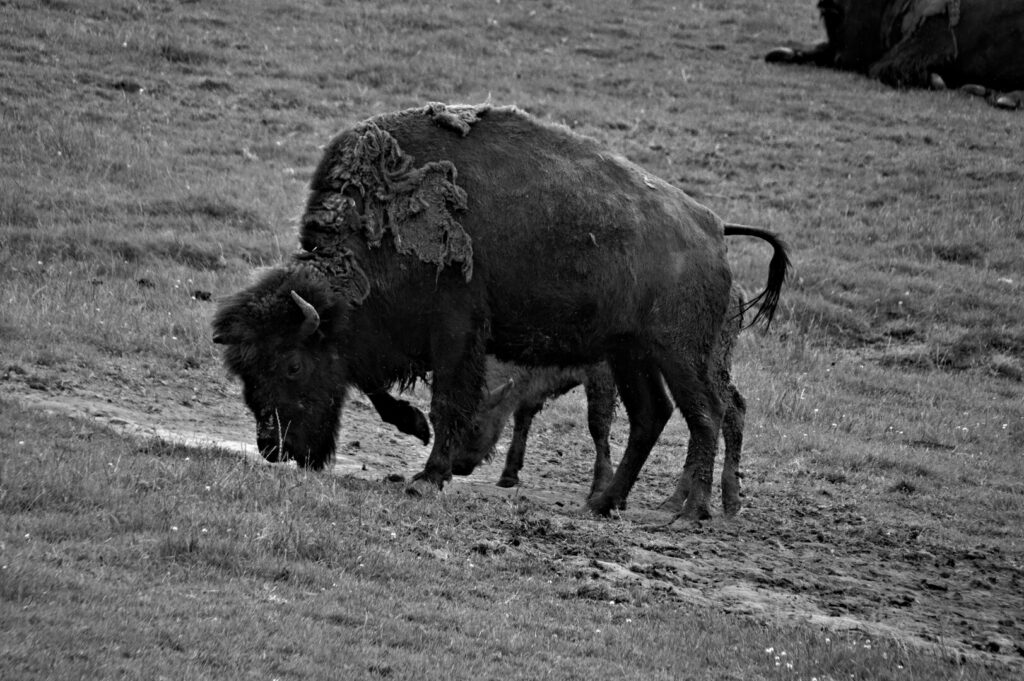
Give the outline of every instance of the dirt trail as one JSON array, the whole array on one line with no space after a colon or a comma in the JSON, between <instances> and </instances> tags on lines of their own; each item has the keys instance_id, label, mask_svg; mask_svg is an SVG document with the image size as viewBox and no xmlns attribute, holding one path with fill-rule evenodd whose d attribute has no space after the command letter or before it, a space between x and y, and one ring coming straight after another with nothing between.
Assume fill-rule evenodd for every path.
<instances>
[{"instance_id":1,"label":"dirt trail","mask_svg":"<svg viewBox=\"0 0 1024 681\"><path fill-rule=\"evenodd\" d=\"M870 637L893 637L912 647L925 647L957 659L971 657L1024 670L1024 568L1016 555L1005 555L996 548L923 545L899 526L886 526L853 501L834 496L801 496L763 484L747 492L744 512L734 520L717 519L696 526L666 525L671 518L656 505L670 491L675 462L653 455L622 518L611 523L593 518L582 510L582 497L589 483L591 453L584 427L540 419L531 440L521 488L505 491L493 485L501 467L497 463L481 468L472 478L454 480L445 494L515 495L536 509L519 529L515 550L535 552L578 583L577 597L616 601L671 599L766 619L802 620L831 631L856 630ZM119 367L108 374L69 380L10 372L0 377L2 393L39 409L99 422L121 432L194 445L214 445L256 460L251 421L237 386L212 376L175 383L125 378L136 374ZM379 481L387 474L409 475L422 467L429 449L380 422L366 399L356 394L346 408L335 473ZM673 421L662 440L674 446L685 442L685 428ZM612 536L616 541L595 546L593 539L599 523L601 536ZM621 445L625 439L620 418L612 442ZM426 395L418 392L410 399L426 412Z\"/></svg>"}]
</instances>

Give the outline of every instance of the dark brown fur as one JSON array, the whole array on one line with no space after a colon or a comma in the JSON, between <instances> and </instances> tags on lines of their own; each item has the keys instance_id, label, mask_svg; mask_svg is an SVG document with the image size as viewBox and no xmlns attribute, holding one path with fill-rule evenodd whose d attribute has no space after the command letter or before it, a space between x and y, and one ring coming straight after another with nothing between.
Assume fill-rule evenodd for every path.
<instances>
[{"instance_id":1,"label":"dark brown fur","mask_svg":"<svg viewBox=\"0 0 1024 681\"><path fill-rule=\"evenodd\" d=\"M689 486L685 516L706 517L722 408L709 373L710 355L728 304L730 281L721 220L681 191L564 128L543 124L515 109L479 107L471 117L458 108L456 118L472 127L465 135L429 107L379 116L339 135L327 148L313 179L300 239L306 250L221 307L214 322L215 339L224 344L227 366L243 380L246 399L264 435L307 466L322 466L333 451L333 439L348 384L371 390L433 371L431 413L435 441L426 465L408 487L415 494L439 488L451 475L450 455L463 441L483 390L485 353L523 365L582 365L607 359L630 420L630 440L612 482L589 503L602 514L624 501L676 402L692 434L682 477ZM373 127L394 140L398 156L383 158L382 179L356 185L346 178L346 160ZM415 210L393 210L423 188L423 177L435 178L423 203L429 219L420 220ZM296 295L314 307L320 320L310 336L297 333L306 326ZM456 249L431 241L439 235L455 235Z\"/></svg>"},{"instance_id":2,"label":"dark brown fur","mask_svg":"<svg viewBox=\"0 0 1024 681\"><path fill-rule=\"evenodd\" d=\"M773 49L766 57L767 61L814 64L858 71L897 87L929 87L941 82L950 87L974 85L1000 92L1024 91L1024 0L819 0L818 5L827 34L827 41L811 46Z\"/></svg>"}]
</instances>

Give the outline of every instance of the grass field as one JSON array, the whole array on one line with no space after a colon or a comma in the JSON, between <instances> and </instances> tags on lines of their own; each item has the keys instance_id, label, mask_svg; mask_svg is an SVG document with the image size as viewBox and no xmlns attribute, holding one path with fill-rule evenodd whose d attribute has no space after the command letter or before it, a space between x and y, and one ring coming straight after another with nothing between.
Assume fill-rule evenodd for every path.
<instances>
[{"instance_id":1,"label":"grass field","mask_svg":"<svg viewBox=\"0 0 1024 681\"><path fill-rule=\"evenodd\" d=\"M262 678L849 679L1018 678L1024 666L1024 217L1023 117L953 93L891 90L857 75L763 64L762 53L785 40L815 41L822 34L810 0L667 2L341 2L15 1L0 3L0 498L0 677L7 678ZM734 521L666 526L656 507L680 469L686 428L674 418L641 477L628 511L606 522L579 509L591 463L579 394L546 411L535 429L520 494L491 493L495 464L433 501L407 500L397 485L253 465L219 448L193 448L112 431L92 418L70 418L60 405L76 401L86 416L115 408L160 425L178 414L198 430L224 427L252 440L251 422L209 336L215 303L296 248L296 222L320 148L339 130L369 116L432 101L510 103L591 136L691 193L727 220L771 228L791 243L795 268L771 333L743 335L733 376L750 403L744 464L747 511ZM345 451L386 456L404 450L354 406L344 417ZM758 243L729 241L735 276L749 291L762 286L768 254ZM417 464L394 455L392 473L411 474Z\"/></svg>"}]
</instances>

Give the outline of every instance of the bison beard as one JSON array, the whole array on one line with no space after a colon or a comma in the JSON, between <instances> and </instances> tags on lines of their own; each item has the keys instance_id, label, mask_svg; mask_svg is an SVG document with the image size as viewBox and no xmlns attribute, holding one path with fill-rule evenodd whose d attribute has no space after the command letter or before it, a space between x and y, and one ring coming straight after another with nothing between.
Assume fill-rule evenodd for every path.
<instances>
[{"instance_id":1,"label":"bison beard","mask_svg":"<svg viewBox=\"0 0 1024 681\"><path fill-rule=\"evenodd\" d=\"M615 476L588 503L603 514L623 503L676 404L692 434L678 489L686 496L682 516L708 517L712 470L723 409L709 374L710 356L727 308L731 281L720 219L680 190L564 128L538 122L515 108L431 106L375 117L339 135L328 146L313 178L300 238L305 250L221 306L213 325L231 371L241 377L254 415L275 408L290 427L283 445L311 441L306 432L334 432L347 385L373 392L433 370L431 416L435 438L427 464L406 489L416 495L438 490L452 476L450 454L461 446L482 395L485 354L524 365L585 365L606 359L629 417L630 437ZM314 309L321 320L312 334L301 333L306 315L291 291ZM334 447L308 451L307 465L327 462Z\"/></svg>"}]
</instances>

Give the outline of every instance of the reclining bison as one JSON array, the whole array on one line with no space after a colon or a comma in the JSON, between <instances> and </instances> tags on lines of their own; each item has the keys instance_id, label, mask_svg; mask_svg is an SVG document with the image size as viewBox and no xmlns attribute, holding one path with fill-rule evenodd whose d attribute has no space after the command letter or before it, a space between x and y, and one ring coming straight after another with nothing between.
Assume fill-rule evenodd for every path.
<instances>
[{"instance_id":1,"label":"reclining bison","mask_svg":"<svg viewBox=\"0 0 1024 681\"><path fill-rule=\"evenodd\" d=\"M374 117L338 135L327 147L314 174L300 230L301 251L220 306L213 324L215 342L223 344L225 363L242 380L244 400L256 418L258 449L269 459L295 459L300 465L319 470L332 458L341 411L349 385L371 392L433 372L430 417L435 435L428 460L406 489L416 495L438 490L451 475L451 453L461 446L482 395L485 355L527 366L570 366L607 361L629 418L630 434L622 459L609 485L588 501L597 513L607 513L624 501L676 404L691 432L679 488L686 494L683 517L707 517L712 473L723 408L710 375L710 359L728 304L731 282L721 219L680 190L563 127L544 124L514 108L428 106ZM776 304L781 281L770 281L760 311L769 314Z\"/></svg>"},{"instance_id":2,"label":"reclining bison","mask_svg":"<svg viewBox=\"0 0 1024 681\"><path fill-rule=\"evenodd\" d=\"M519 484L519 472L522 468L528 435L533 419L543 408L546 402L582 385L587 399L587 423L595 448L594 472L589 496L594 496L607 486L613 475L609 437L616 404L615 383L609 367L605 362L582 367L520 367L488 358L486 396L473 420L471 431L452 458L452 472L457 475L469 475L482 461L489 460L509 418L513 416L513 432L497 486L510 487ZM739 474L746 402L731 380L732 353L743 324L743 316L748 304L738 286L733 286L729 308L712 354L711 375L715 390L724 407L722 430L725 452L721 481L723 507L727 515L734 515L741 508ZM774 247L774 253L769 269L775 279L784 278L788 263L785 244L769 232L726 225L725 234L744 234L764 238ZM678 490L665 504L673 509L683 501Z\"/></svg>"},{"instance_id":3,"label":"reclining bison","mask_svg":"<svg viewBox=\"0 0 1024 681\"><path fill-rule=\"evenodd\" d=\"M811 46L777 48L765 55L768 62L807 63L862 72L896 87L962 87L966 92L987 96L994 105L1012 109L1024 106L1024 0L819 0L818 4L828 40Z\"/></svg>"}]
</instances>

